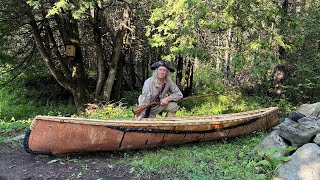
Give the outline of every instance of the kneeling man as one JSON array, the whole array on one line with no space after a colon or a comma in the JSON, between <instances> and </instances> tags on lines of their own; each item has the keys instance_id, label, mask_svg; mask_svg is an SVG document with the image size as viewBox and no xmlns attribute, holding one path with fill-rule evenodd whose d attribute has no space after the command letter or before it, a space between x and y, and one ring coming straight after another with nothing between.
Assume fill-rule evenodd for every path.
<instances>
[{"instance_id":1,"label":"kneeling man","mask_svg":"<svg viewBox=\"0 0 320 180\"><path fill-rule=\"evenodd\" d=\"M167 112L167 117L174 117L179 107L175 101L182 99L183 95L177 85L173 81L170 76L170 72L174 72L175 70L169 62L162 60L159 61L152 64L151 69L154 70L153 76L149 78L145 81L143 86L142 93L139 97L138 102L139 100L139 106L143 105L147 105L153 102L160 102L160 105L148 108L137 115L136 119L139 120L142 118L153 118L161 112Z\"/></svg>"}]
</instances>

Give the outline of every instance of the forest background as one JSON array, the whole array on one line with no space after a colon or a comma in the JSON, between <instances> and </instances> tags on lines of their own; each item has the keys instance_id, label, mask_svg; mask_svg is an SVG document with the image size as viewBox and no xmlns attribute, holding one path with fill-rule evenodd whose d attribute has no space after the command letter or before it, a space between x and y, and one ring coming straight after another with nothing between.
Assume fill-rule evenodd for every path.
<instances>
[{"instance_id":1,"label":"forest background","mask_svg":"<svg viewBox=\"0 0 320 180\"><path fill-rule=\"evenodd\" d=\"M1 64L1 92L0 119L31 117L41 112L31 108L35 106L48 106L67 103L74 104L79 113L87 103L108 102L116 102L125 97L130 106L135 103L144 81L150 76L150 64L161 59L171 61L177 69L173 77L185 96L215 92L227 94L240 91L245 96L270 97L274 100L287 101L295 105L318 101L320 91L316 91L319 85L319 51L320 47L319 36L319 1L314 0L276 1L261 0L249 1L201 1L197 0L183 1L83 1L43 1L30 0L26 1L3 1L0 10ZM66 54L67 46L75 48L74 55Z\"/></svg>"},{"instance_id":2,"label":"forest background","mask_svg":"<svg viewBox=\"0 0 320 180\"><path fill-rule=\"evenodd\" d=\"M303 103L311 103L320 101L320 12L320 0L250 0L214 0L210 1L192 0L164 0L155 1L143 0L139 1L133 0L60 0L56 1L48 0L0 0L0 96L0 122L3 127L0 130L8 130L9 124L15 122L25 128L36 115L71 115L98 118L121 117L134 117L130 110L137 105L137 98L144 82L151 74L150 65L157 60L164 59L170 61L178 71L171 75L185 96L216 93L215 97L181 103L181 110L178 115L186 115L217 114L244 111L261 107L277 106L281 108L282 117L287 113ZM88 104L96 104L94 113L88 113ZM66 48L76 49L73 53L66 52Z\"/></svg>"}]
</instances>

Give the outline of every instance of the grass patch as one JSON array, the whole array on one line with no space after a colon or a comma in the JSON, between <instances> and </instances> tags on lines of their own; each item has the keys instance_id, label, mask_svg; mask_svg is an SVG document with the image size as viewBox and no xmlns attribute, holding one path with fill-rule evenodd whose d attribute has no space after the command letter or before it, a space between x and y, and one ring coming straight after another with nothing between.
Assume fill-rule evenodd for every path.
<instances>
[{"instance_id":1,"label":"grass patch","mask_svg":"<svg viewBox=\"0 0 320 180\"><path fill-rule=\"evenodd\" d=\"M248 96L244 96L238 92L223 95L219 95L207 98L201 99L196 99L191 101L179 102L180 108L176 116L189 116L210 115L223 114L241 112L253 110L261 108L265 108L269 107L276 106L280 108L280 117L283 117L295 108L290 102L285 99L281 99L275 100L269 97Z\"/></svg>"},{"instance_id":2,"label":"grass patch","mask_svg":"<svg viewBox=\"0 0 320 180\"><path fill-rule=\"evenodd\" d=\"M12 119L10 122L4 121L0 121L0 142L3 142L6 138L15 136L19 134L29 127L31 122L31 119L27 120L17 120Z\"/></svg>"},{"instance_id":3,"label":"grass patch","mask_svg":"<svg viewBox=\"0 0 320 180\"><path fill-rule=\"evenodd\" d=\"M159 174L161 178L180 179L255 179L258 173L257 168L253 165L255 161L252 153L251 152L254 147L266 136L266 133L260 132L261 133L246 136L239 138L227 139L206 143L192 144L175 147L169 147L152 150L143 150L133 155L128 162L132 167L132 172L136 173L138 178L147 177L150 173L155 174Z\"/></svg>"},{"instance_id":4,"label":"grass patch","mask_svg":"<svg viewBox=\"0 0 320 180\"><path fill-rule=\"evenodd\" d=\"M13 87L7 87L0 89L0 95L2 98L0 101L0 120L7 121L11 121L13 118L18 120L23 119L33 118L37 115L41 114L42 115L48 115L57 116L67 114L72 114L76 112L75 106L74 106L73 102L62 103L56 102L52 102L45 105L41 103L36 101L35 99L31 99L27 98L27 95L31 96L28 91L20 89L16 89Z\"/></svg>"}]
</instances>

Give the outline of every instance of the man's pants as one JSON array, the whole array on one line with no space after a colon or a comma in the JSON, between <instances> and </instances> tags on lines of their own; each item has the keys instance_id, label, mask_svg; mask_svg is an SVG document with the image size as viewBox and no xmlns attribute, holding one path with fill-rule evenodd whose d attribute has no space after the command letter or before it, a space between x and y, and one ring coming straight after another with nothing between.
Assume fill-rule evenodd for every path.
<instances>
[{"instance_id":1,"label":"man's pants","mask_svg":"<svg viewBox=\"0 0 320 180\"><path fill-rule=\"evenodd\" d=\"M150 112L148 118L152 118L156 117L156 115L162 112L167 112L166 116L169 117L175 117L177 111L179 107L176 102L169 102L166 106L162 106L158 105L160 106L151 107ZM140 105L141 103L141 94L138 99L139 103Z\"/></svg>"},{"instance_id":2,"label":"man's pants","mask_svg":"<svg viewBox=\"0 0 320 180\"><path fill-rule=\"evenodd\" d=\"M153 107L150 110L149 118L153 118L158 114L161 112L167 112L166 116L169 117L175 117L175 115L179 107L176 102L169 102L168 104L164 106L159 106L161 105Z\"/></svg>"}]
</instances>

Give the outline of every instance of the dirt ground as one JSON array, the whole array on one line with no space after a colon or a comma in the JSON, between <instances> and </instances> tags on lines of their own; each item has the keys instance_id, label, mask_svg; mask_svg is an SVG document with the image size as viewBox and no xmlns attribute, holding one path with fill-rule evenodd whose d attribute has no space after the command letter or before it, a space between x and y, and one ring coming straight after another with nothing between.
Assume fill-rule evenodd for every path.
<instances>
[{"instance_id":1,"label":"dirt ground","mask_svg":"<svg viewBox=\"0 0 320 180\"><path fill-rule=\"evenodd\" d=\"M102 180L106 179L110 180L115 179L159 179L159 176L155 175L148 176L148 178L144 178L136 174L130 172L130 166L125 164L125 162L119 163L120 160L124 160L124 152L104 152L85 154L76 154L55 156L37 155L32 155L25 152L22 143L23 139L12 143L0 143L0 180L28 180L57 179L61 180L70 179L86 179Z\"/></svg>"}]
</instances>

